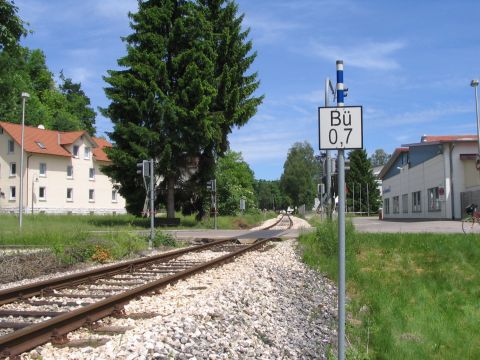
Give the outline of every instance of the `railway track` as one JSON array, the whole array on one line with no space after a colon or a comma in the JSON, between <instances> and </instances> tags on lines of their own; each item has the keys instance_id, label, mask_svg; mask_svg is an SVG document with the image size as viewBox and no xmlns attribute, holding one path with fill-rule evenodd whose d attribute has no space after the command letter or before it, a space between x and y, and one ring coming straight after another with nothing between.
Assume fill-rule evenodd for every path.
<instances>
[{"instance_id":1,"label":"railway track","mask_svg":"<svg viewBox=\"0 0 480 360\"><path fill-rule=\"evenodd\" d=\"M264 230L286 230L290 229L293 225L293 220L292 220L290 215L288 214L282 214L282 217L277 221L275 223L264 228Z\"/></svg>"},{"instance_id":2,"label":"railway track","mask_svg":"<svg viewBox=\"0 0 480 360\"><path fill-rule=\"evenodd\" d=\"M265 244L271 239L263 239L251 245L240 245L228 238L192 248L178 250L154 256L112 265L88 271L3 290L0 291L0 358L13 357L48 342L63 343L68 342L67 333L85 326L93 327L96 321L107 316L128 317L122 307L133 299L146 294L152 294L168 284L231 260L235 257Z\"/></svg>"}]
</instances>

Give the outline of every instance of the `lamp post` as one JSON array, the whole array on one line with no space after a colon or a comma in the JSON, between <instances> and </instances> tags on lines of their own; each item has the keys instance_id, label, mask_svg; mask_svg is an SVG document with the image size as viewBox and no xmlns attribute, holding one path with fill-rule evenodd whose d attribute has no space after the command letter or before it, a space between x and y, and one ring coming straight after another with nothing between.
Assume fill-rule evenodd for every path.
<instances>
[{"instance_id":1,"label":"lamp post","mask_svg":"<svg viewBox=\"0 0 480 360\"><path fill-rule=\"evenodd\" d=\"M480 121L478 107L478 98L477 89L479 84L479 80L477 79L473 79L475 80L472 80L470 85L474 88L475 94L475 100L476 116L477 126L478 146L478 151L476 163L477 169L479 169L480 167Z\"/></svg>"},{"instance_id":2,"label":"lamp post","mask_svg":"<svg viewBox=\"0 0 480 360\"><path fill-rule=\"evenodd\" d=\"M23 184L24 150L24 131L25 113L25 109L26 99L30 97L29 93L23 92L21 93L22 101L22 117L21 140L21 149L20 172L20 181L19 204L19 225L20 229L22 228L23 216Z\"/></svg>"}]
</instances>

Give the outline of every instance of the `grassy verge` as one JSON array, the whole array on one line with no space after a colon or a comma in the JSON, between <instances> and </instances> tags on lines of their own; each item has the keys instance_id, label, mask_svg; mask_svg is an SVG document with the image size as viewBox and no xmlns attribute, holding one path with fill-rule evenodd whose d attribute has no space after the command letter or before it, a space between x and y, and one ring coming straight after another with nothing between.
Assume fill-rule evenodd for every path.
<instances>
[{"instance_id":1,"label":"grassy verge","mask_svg":"<svg viewBox=\"0 0 480 360\"><path fill-rule=\"evenodd\" d=\"M347 227L347 291L349 296L347 335L353 346L348 351L349 359L480 359L480 336L478 332L480 321L480 237L460 234L372 234L356 233L350 223ZM337 224L325 222L319 226L316 233L303 235L300 239L304 261L311 266L324 272L333 279L337 280Z\"/></svg>"},{"instance_id":2,"label":"grassy verge","mask_svg":"<svg viewBox=\"0 0 480 360\"><path fill-rule=\"evenodd\" d=\"M218 216L217 221L217 225L218 229L246 229L254 227L261 224L264 221L276 217L276 213L272 211L269 211L265 213L249 213L233 216ZM188 228L211 229L214 225L214 218L211 217L201 221L197 221L194 215L189 216L180 216L181 221L180 226L182 228Z\"/></svg>"},{"instance_id":3,"label":"grassy verge","mask_svg":"<svg viewBox=\"0 0 480 360\"><path fill-rule=\"evenodd\" d=\"M24 217L23 227L23 231L27 232L36 232L41 231L64 233L83 231L124 231L148 229L151 221L147 218L136 217L132 215L66 215L28 215ZM257 225L264 221L276 216L277 214L273 212L268 212L264 213L251 213L235 216L218 216L218 229L246 229ZM197 221L194 215L188 216L177 215L180 219L180 224L179 228L183 229L188 228L213 228L213 218L209 218L201 221ZM18 231L18 218L13 215L8 215L2 214L0 217L1 228L0 233L8 233Z\"/></svg>"}]
</instances>

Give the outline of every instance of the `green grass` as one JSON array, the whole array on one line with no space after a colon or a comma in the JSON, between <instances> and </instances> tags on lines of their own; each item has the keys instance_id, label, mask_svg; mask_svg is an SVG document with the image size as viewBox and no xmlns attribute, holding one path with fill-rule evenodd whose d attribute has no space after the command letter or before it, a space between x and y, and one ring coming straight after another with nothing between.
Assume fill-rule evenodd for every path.
<instances>
[{"instance_id":1,"label":"green grass","mask_svg":"<svg viewBox=\"0 0 480 360\"><path fill-rule=\"evenodd\" d=\"M127 257L146 249L148 245L148 235L143 235L131 230L144 230L150 228L150 220L129 215L104 216L98 215L87 216L71 215L28 215L24 217L22 232L18 227L18 217L10 215L0 215L0 245L46 246L51 248L58 257L65 263L73 263L85 261L95 261L104 262L109 260ZM258 224L267 219L275 216L275 213L258 213L239 216L222 216L218 218L218 229L246 229ZM179 229L198 228L213 228L213 219L199 222L195 220L194 216L179 216L181 220ZM172 247L180 246L175 240L161 232L162 228L157 228L157 235L153 245Z\"/></svg>"},{"instance_id":2,"label":"green grass","mask_svg":"<svg viewBox=\"0 0 480 360\"><path fill-rule=\"evenodd\" d=\"M347 227L347 290L349 301L347 310L350 319L347 325L347 336L353 345L347 353L349 359L480 359L480 353L480 252L480 237L460 234L376 234L356 233L350 223ZM304 261L311 266L320 270L336 281L337 277L337 224L325 222L318 227L316 233L303 235L300 239Z\"/></svg>"}]
</instances>

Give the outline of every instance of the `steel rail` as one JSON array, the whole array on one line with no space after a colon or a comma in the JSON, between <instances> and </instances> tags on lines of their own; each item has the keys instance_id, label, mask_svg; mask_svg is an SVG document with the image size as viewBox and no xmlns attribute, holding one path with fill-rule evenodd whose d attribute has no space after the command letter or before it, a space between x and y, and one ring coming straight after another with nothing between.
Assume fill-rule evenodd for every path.
<instances>
[{"instance_id":1,"label":"steel rail","mask_svg":"<svg viewBox=\"0 0 480 360\"><path fill-rule=\"evenodd\" d=\"M153 256L133 260L117 264L107 266L83 272L77 273L20 286L0 290L0 306L16 301L20 299L24 299L38 295L42 295L42 292L48 291L62 287L74 285L128 271L138 266L161 260L177 257L186 253L193 252L206 249L213 246L231 241L233 239L222 239L206 244L172 251Z\"/></svg>"},{"instance_id":2,"label":"steel rail","mask_svg":"<svg viewBox=\"0 0 480 360\"><path fill-rule=\"evenodd\" d=\"M106 316L117 314L121 314L124 305L133 299L145 294L153 292L162 287L194 274L219 265L237 256L254 249L264 244L271 239L267 238L226 255L219 257L173 275L167 276L152 282L113 296L97 302L58 316L46 321L28 326L6 335L0 338L0 358L16 356L35 347L53 340L61 340L66 334L83 326L90 325L94 322Z\"/></svg>"},{"instance_id":3,"label":"steel rail","mask_svg":"<svg viewBox=\"0 0 480 360\"><path fill-rule=\"evenodd\" d=\"M284 214L282 214L282 217L276 222L275 223L264 228L261 230L267 230L273 228L273 227L278 225L283 219L286 215Z\"/></svg>"}]
</instances>

